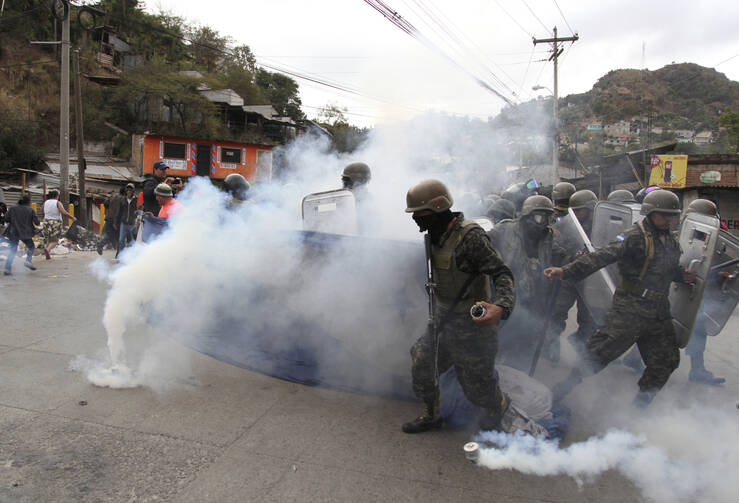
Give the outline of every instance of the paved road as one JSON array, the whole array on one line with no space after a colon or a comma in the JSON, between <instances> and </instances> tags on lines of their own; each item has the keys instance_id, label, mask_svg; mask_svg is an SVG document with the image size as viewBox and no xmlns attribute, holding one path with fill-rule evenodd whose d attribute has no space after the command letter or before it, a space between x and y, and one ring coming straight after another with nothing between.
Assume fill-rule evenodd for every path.
<instances>
[{"instance_id":1,"label":"paved road","mask_svg":"<svg viewBox=\"0 0 739 503\"><path fill-rule=\"evenodd\" d=\"M174 357L188 359L190 371L168 382L165 390L142 388L119 390L91 386L69 363L79 355L95 358L105 351L105 334L101 320L107 286L95 279L86 266L98 255L80 252L39 262L35 274L19 269L15 277L0 277L0 501L167 501L190 502L217 501L498 501L622 502L639 500L637 489L613 471L580 488L569 476L539 477L508 471L489 471L466 462L460 448L474 432L445 430L417 436L404 435L399 425L417 413L417 404L355 395L297 385L236 368L162 340ZM726 388L709 392L737 394L739 376L733 362L737 355L736 342L729 337L711 339L707 362L730 380ZM597 431L588 414L574 413L568 441L580 440ZM670 382L675 394L689 388L683 367ZM553 379L565 371L543 366L544 379ZM622 368L604 372L607 381L630 372Z\"/></svg>"}]
</instances>

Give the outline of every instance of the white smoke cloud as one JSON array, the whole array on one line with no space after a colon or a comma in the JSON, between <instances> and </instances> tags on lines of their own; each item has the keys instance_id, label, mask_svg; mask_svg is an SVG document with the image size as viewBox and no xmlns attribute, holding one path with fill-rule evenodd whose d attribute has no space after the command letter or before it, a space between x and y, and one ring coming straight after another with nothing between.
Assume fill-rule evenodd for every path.
<instances>
[{"instance_id":1,"label":"white smoke cloud","mask_svg":"<svg viewBox=\"0 0 739 503\"><path fill-rule=\"evenodd\" d=\"M522 435L511 435L494 432L481 433L475 440L495 448L484 447L480 449L478 464L493 470L509 469L542 476L569 475L580 485L590 482L606 471L615 469L630 480L640 489L647 500L659 503L673 502L684 503L699 501L726 502L736 501L739 485L735 474L739 461L739 426L732 412L704 404L678 409L673 403L668 406L663 406L642 415L631 409L632 421L629 429L611 429L604 434L562 448L558 442Z\"/></svg>"}]
</instances>

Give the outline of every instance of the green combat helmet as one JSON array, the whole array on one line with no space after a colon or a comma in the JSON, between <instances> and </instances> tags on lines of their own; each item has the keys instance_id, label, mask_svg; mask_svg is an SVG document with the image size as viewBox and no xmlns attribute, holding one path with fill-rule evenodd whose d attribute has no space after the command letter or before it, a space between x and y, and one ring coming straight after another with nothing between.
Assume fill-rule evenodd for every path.
<instances>
[{"instance_id":1,"label":"green combat helmet","mask_svg":"<svg viewBox=\"0 0 739 503\"><path fill-rule=\"evenodd\" d=\"M231 173L224 179L223 190L231 195L234 199L242 201L247 200L247 194L250 189L250 184L243 176L237 173Z\"/></svg>"},{"instance_id":2,"label":"green combat helmet","mask_svg":"<svg viewBox=\"0 0 739 503\"><path fill-rule=\"evenodd\" d=\"M347 165L344 169L342 175L342 180L344 187L349 189L366 184L371 180L371 171L368 165L362 162L355 162Z\"/></svg>"},{"instance_id":3,"label":"green combat helmet","mask_svg":"<svg viewBox=\"0 0 739 503\"><path fill-rule=\"evenodd\" d=\"M568 182L559 182L553 187L552 194L552 199L556 205L562 208L568 207L569 201L571 197L576 191L576 187L572 184Z\"/></svg>"},{"instance_id":4,"label":"green combat helmet","mask_svg":"<svg viewBox=\"0 0 739 503\"><path fill-rule=\"evenodd\" d=\"M658 212L662 213L680 215L680 204L678 196L672 192L667 190L654 190L646 195L642 203L640 214L647 216L653 212Z\"/></svg>"},{"instance_id":5,"label":"green combat helmet","mask_svg":"<svg viewBox=\"0 0 739 503\"><path fill-rule=\"evenodd\" d=\"M547 197L540 195L534 195L527 198L523 203L521 211L521 216L526 216L537 210L553 214L554 212L552 201Z\"/></svg>"},{"instance_id":6,"label":"green combat helmet","mask_svg":"<svg viewBox=\"0 0 739 503\"><path fill-rule=\"evenodd\" d=\"M623 189L618 189L611 192L607 197L607 201L617 203L635 203L636 200L631 192L627 190Z\"/></svg>"},{"instance_id":7,"label":"green combat helmet","mask_svg":"<svg viewBox=\"0 0 739 503\"><path fill-rule=\"evenodd\" d=\"M717 206L712 201L705 199L696 199L689 204L685 211L685 214L692 213L697 213L709 216L714 216L714 217L718 215Z\"/></svg>"},{"instance_id":8,"label":"green combat helmet","mask_svg":"<svg viewBox=\"0 0 739 503\"><path fill-rule=\"evenodd\" d=\"M498 199L489 204L486 214L494 219L496 223L504 219L515 219L515 207L513 203L504 199Z\"/></svg>"},{"instance_id":9,"label":"green combat helmet","mask_svg":"<svg viewBox=\"0 0 739 503\"><path fill-rule=\"evenodd\" d=\"M569 206L573 210L586 208L592 210L593 210L598 201L598 199L595 193L589 190L581 190L576 192L570 197Z\"/></svg>"},{"instance_id":10,"label":"green combat helmet","mask_svg":"<svg viewBox=\"0 0 739 503\"><path fill-rule=\"evenodd\" d=\"M453 205L453 199L448 189L445 184L438 180L432 179L427 179L420 182L408 190L406 198L407 205L406 212L411 213L424 210L429 210L438 213L448 210Z\"/></svg>"},{"instance_id":11,"label":"green combat helmet","mask_svg":"<svg viewBox=\"0 0 739 503\"><path fill-rule=\"evenodd\" d=\"M641 189L638 191L635 197L637 203L642 203L647 194L648 194L656 190L661 190L661 188L657 186L650 186Z\"/></svg>"}]
</instances>

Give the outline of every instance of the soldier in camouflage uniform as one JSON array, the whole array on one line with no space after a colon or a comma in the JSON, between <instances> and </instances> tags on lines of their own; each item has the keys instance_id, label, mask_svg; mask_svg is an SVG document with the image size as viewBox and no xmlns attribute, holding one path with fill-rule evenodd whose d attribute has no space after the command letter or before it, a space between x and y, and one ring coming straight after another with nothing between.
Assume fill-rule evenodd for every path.
<instances>
[{"instance_id":1,"label":"soldier in camouflage uniform","mask_svg":"<svg viewBox=\"0 0 739 503\"><path fill-rule=\"evenodd\" d=\"M440 332L436 335L430 330L418 339L411 349L413 388L414 392L425 404L424 414L402 426L405 433L417 433L441 426L438 376L453 365L465 395L472 403L486 410L479 423L482 429L497 429L511 399L500 391L494 366L497 349L496 322L508 317L514 305L513 282L512 274L495 251L482 228L459 212L450 212L453 200L446 186L438 180L425 180L408 190L406 212L411 212L421 232L427 231L431 239L431 258L435 283L435 311ZM472 320L469 309L476 304L482 304L487 312L484 317ZM496 291L495 299L491 302L491 277Z\"/></svg>"},{"instance_id":2,"label":"soldier in camouflage uniform","mask_svg":"<svg viewBox=\"0 0 739 503\"><path fill-rule=\"evenodd\" d=\"M549 266L562 263L563 254L560 248L554 246L551 225L554 218L554 212L551 201L543 195L529 196L524 202L518 219L501 221L489 233L494 248L499 251L504 262L509 265L516 281L516 289L517 308L512 317L501 326L500 349L501 361L520 370L528 370L532 360L538 335L542 329L552 287L542 275L543 270Z\"/></svg>"},{"instance_id":3,"label":"soldier in camouflage uniform","mask_svg":"<svg viewBox=\"0 0 739 503\"><path fill-rule=\"evenodd\" d=\"M577 303L577 316L578 330L570 336L569 340L578 351L582 350L586 340L596 332L597 327L585 304L577 291L576 283L571 281L561 281L552 313L546 344L543 350L543 355L554 362L558 362L560 354L560 335L565 329L569 311L573 304ZM588 237L591 236L593 211L598 200L596 194L589 190L581 190L573 193L568 201L568 205L573 211ZM562 238L555 233L555 243L559 243ZM573 261L577 256L566 257L565 262Z\"/></svg>"},{"instance_id":4,"label":"soldier in camouflage uniform","mask_svg":"<svg viewBox=\"0 0 739 503\"><path fill-rule=\"evenodd\" d=\"M575 186L568 182L560 182L553 186L552 195L552 199L554 203L554 207L555 217L560 218L566 216L568 213L568 209L570 206L570 198L577 190Z\"/></svg>"},{"instance_id":5,"label":"soldier in camouflage uniform","mask_svg":"<svg viewBox=\"0 0 739 503\"><path fill-rule=\"evenodd\" d=\"M695 282L695 272L685 270L679 265L680 251L679 244L670 230L671 225L680 213L679 200L675 194L666 190L657 190L644 197L641 212L647 217L630 228L610 245L583 256L561 268L555 267L543 271L549 279L581 280L601 268L617 261L622 280L621 285L616 289L611 310L607 313L605 326L587 341L584 360L566 379L555 386L553 392L555 399L561 399L586 376L598 372L629 349L636 342L647 366L638 382L640 390L635 399L635 405L645 407L679 365L679 351L671 318L668 294L671 282Z\"/></svg>"}]
</instances>

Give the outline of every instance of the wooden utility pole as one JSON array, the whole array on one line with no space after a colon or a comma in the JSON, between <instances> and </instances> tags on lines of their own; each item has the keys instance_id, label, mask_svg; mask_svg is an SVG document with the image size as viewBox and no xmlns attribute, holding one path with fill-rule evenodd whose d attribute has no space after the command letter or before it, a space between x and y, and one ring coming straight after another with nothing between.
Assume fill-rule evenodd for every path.
<instances>
[{"instance_id":1,"label":"wooden utility pole","mask_svg":"<svg viewBox=\"0 0 739 503\"><path fill-rule=\"evenodd\" d=\"M85 180L86 160L84 156L84 143L82 113L81 80L79 60L80 58L80 49L74 49L73 69L75 76L75 112L76 134L76 142L78 165L78 182L79 204L79 214L78 219L83 226L87 227L87 210Z\"/></svg>"},{"instance_id":2,"label":"wooden utility pole","mask_svg":"<svg viewBox=\"0 0 739 503\"><path fill-rule=\"evenodd\" d=\"M570 37L557 37L557 27L553 27L553 38L541 39L533 38L533 44L552 43L552 53L548 60L553 61L554 72L553 89L553 126L554 130L553 139L553 184L559 181L558 173L559 159L558 153L559 143L558 108L558 58L564 50L559 44L561 42L574 42L580 39L577 33Z\"/></svg>"},{"instance_id":3,"label":"wooden utility pole","mask_svg":"<svg viewBox=\"0 0 739 503\"><path fill-rule=\"evenodd\" d=\"M69 60L70 38L70 22L68 11L65 18L62 23L61 59L61 85L60 108L60 200L66 209L69 204Z\"/></svg>"}]
</instances>

